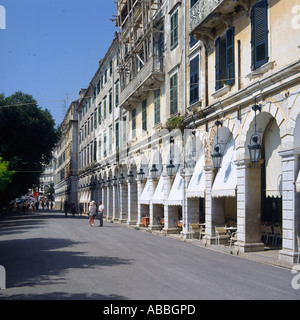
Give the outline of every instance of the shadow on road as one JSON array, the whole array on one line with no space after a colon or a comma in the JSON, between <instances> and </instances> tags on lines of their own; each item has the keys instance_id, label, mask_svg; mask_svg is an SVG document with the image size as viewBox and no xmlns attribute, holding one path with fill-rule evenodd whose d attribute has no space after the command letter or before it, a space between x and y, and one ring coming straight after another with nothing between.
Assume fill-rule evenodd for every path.
<instances>
[{"instance_id":1,"label":"shadow on road","mask_svg":"<svg viewBox=\"0 0 300 320\"><path fill-rule=\"evenodd\" d=\"M96 286L89 291L81 293L73 293L63 292L63 288L71 283L80 287L81 281L84 285L85 278L90 274L94 276L101 273L101 268L106 267L112 267L120 265L128 265L133 262L129 259L124 259L112 256L96 256L90 252L85 252L78 246L84 246L89 243L82 241L76 241L68 239L43 237L32 236L29 232L47 224L47 218L64 218L66 219L64 215L52 214L48 212L44 217L42 214L34 214L30 216L11 215L0 221L0 265L4 266L6 270L6 286L7 290L0 291L0 299L70 299L74 300L79 299L99 299L103 300L110 299L127 299L117 295L107 295L97 294L97 290ZM52 286L57 290L49 290L47 294L47 286ZM32 288L39 287L40 293L36 293ZM87 218L78 216L74 219L85 219ZM23 233L28 233L24 238Z\"/></svg>"}]
</instances>

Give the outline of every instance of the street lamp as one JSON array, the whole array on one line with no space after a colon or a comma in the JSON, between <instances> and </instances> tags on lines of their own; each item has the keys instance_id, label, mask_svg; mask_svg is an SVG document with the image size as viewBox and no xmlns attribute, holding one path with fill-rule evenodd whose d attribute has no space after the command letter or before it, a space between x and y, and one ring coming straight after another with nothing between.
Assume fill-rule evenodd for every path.
<instances>
[{"instance_id":1,"label":"street lamp","mask_svg":"<svg viewBox=\"0 0 300 320\"><path fill-rule=\"evenodd\" d=\"M112 179L112 183L114 187L115 186L117 185L117 179L115 175Z\"/></svg>"},{"instance_id":2,"label":"street lamp","mask_svg":"<svg viewBox=\"0 0 300 320\"><path fill-rule=\"evenodd\" d=\"M166 167L168 176L172 177L175 171L175 164L174 166L172 158L171 153L171 144L175 145L174 144L174 138L172 137L170 137L170 161L168 165Z\"/></svg>"},{"instance_id":3,"label":"street lamp","mask_svg":"<svg viewBox=\"0 0 300 320\"><path fill-rule=\"evenodd\" d=\"M260 160L261 156L261 138L257 131L256 113L257 111L261 112L261 106L256 104L256 98L255 100L255 104L252 108L253 111L255 111L255 133L251 136L250 141L250 145L248 145L249 152L250 156L250 160L253 164L258 162Z\"/></svg>"},{"instance_id":4,"label":"street lamp","mask_svg":"<svg viewBox=\"0 0 300 320\"><path fill-rule=\"evenodd\" d=\"M188 173L190 174L194 174L193 173L195 166L195 160L194 162L193 157L191 154L187 157L189 158L185 161L185 168L186 168Z\"/></svg>"},{"instance_id":5,"label":"street lamp","mask_svg":"<svg viewBox=\"0 0 300 320\"><path fill-rule=\"evenodd\" d=\"M157 169L155 164L153 164L151 169L150 171L150 175L153 180L156 180L158 176L158 169Z\"/></svg>"},{"instance_id":6,"label":"street lamp","mask_svg":"<svg viewBox=\"0 0 300 320\"><path fill-rule=\"evenodd\" d=\"M223 157L222 149L220 144L219 143L219 135L218 137L219 126L222 126L223 123L221 121L217 120L215 123L215 124L217 127L217 143L214 148L214 152L211 155L214 168L218 170L219 169L221 168L221 165Z\"/></svg>"},{"instance_id":7,"label":"street lamp","mask_svg":"<svg viewBox=\"0 0 300 320\"><path fill-rule=\"evenodd\" d=\"M171 176L169 177L173 176L175 169L175 165L174 165L172 160L170 160L170 162L166 167L168 176Z\"/></svg>"},{"instance_id":8,"label":"street lamp","mask_svg":"<svg viewBox=\"0 0 300 320\"><path fill-rule=\"evenodd\" d=\"M134 176L131 170L130 170L127 176L128 178L128 182L129 184L133 183L134 179Z\"/></svg>"},{"instance_id":9,"label":"street lamp","mask_svg":"<svg viewBox=\"0 0 300 320\"><path fill-rule=\"evenodd\" d=\"M144 180L144 176L145 174L141 166L139 173L138 171L137 176L138 181L142 182Z\"/></svg>"},{"instance_id":10,"label":"street lamp","mask_svg":"<svg viewBox=\"0 0 300 320\"><path fill-rule=\"evenodd\" d=\"M124 184L125 178L123 174L124 173L121 173L119 179L119 184Z\"/></svg>"}]
</instances>

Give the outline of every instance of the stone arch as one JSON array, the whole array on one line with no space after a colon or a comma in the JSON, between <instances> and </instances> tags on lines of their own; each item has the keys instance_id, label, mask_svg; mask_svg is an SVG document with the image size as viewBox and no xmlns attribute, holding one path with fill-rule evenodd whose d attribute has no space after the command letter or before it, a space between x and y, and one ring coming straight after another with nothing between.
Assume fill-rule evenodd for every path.
<instances>
[{"instance_id":1,"label":"stone arch","mask_svg":"<svg viewBox=\"0 0 300 320\"><path fill-rule=\"evenodd\" d=\"M228 115L229 116L227 116L219 120L222 121L222 127L219 127L219 141L221 144L226 144L230 138L232 133L232 135L235 141L236 150L240 144L240 139L241 135L239 126L237 122ZM211 159L211 154L216 144L217 128L214 120L214 122L208 134L207 135L207 141L203 140L205 141L205 161L206 165L210 165L212 164Z\"/></svg>"}]
</instances>

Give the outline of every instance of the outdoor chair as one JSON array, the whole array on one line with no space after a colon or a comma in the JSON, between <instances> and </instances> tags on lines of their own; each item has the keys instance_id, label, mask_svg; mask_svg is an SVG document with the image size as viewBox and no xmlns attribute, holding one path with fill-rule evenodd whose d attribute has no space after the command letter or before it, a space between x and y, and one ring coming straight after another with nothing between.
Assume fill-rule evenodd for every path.
<instances>
[{"instance_id":1,"label":"outdoor chair","mask_svg":"<svg viewBox=\"0 0 300 320\"><path fill-rule=\"evenodd\" d=\"M205 228L202 226L200 226L200 233L199 238L200 240L206 235Z\"/></svg>"},{"instance_id":2,"label":"outdoor chair","mask_svg":"<svg viewBox=\"0 0 300 320\"><path fill-rule=\"evenodd\" d=\"M160 217L156 217L157 224L160 228L160 231L163 229L164 225L161 221L161 218Z\"/></svg>"},{"instance_id":3,"label":"outdoor chair","mask_svg":"<svg viewBox=\"0 0 300 320\"><path fill-rule=\"evenodd\" d=\"M195 234L198 233L199 233L199 240L200 238L200 227L198 223L190 223L189 226L189 230L190 238L193 239Z\"/></svg>"},{"instance_id":4,"label":"outdoor chair","mask_svg":"<svg viewBox=\"0 0 300 320\"><path fill-rule=\"evenodd\" d=\"M181 228L178 224L178 220L177 219L173 219L173 222L174 226L176 229L177 234L180 234Z\"/></svg>"},{"instance_id":5,"label":"outdoor chair","mask_svg":"<svg viewBox=\"0 0 300 320\"><path fill-rule=\"evenodd\" d=\"M220 240L226 240L226 243L230 238L230 236L228 234L226 229L224 228L226 227L217 227L216 225L215 230L217 242L218 245L220 245Z\"/></svg>"},{"instance_id":6,"label":"outdoor chair","mask_svg":"<svg viewBox=\"0 0 300 320\"><path fill-rule=\"evenodd\" d=\"M270 225L266 225L265 228L265 232L266 242L264 243L268 244L269 238L272 238L272 244L274 240L274 236L272 228Z\"/></svg>"},{"instance_id":7,"label":"outdoor chair","mask_svg":"<svg viewBox=\"0 0 300 320\"><path fill-rule=\"evenodd\" d=\"M232 234L231 232L230 239L230 250L231 248L233 243L237 241L238 240L237 237L237 232L233 232Z\"/></svg>"},{"instance_id":8,"label":"outdoor chair","mask_svg":"<svg viewBox=\"0 0 300 320\"><path fill-rule=\"evenodd\" d=\"M277 240L280 239L282 239L282 235L281 228L278 226L274 226L274 234L273 245L274 243L277 244Z\"/></svg>"}]
</instances>

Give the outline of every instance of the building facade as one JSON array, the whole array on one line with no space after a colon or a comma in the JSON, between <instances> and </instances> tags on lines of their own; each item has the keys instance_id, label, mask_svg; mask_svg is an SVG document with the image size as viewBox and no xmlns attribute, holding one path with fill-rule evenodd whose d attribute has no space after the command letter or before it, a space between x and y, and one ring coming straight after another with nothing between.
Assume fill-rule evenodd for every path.
<instances>
[{"instance_id":1,"label":"building facade","mask_svg":"<svg viewBox=\"0 0 300 320\"><path fill-rule=\"evenodd\" d=\"M102 60L87 90L83 90L77 109L79 116L79 140L78 203L83 203L86 213L91 200L102 201L106 207L105 215L107 220L139 226L146 224L152 230L161 229L165 234L178 232L178 220L182 227L182 236L187 238L191 233L191 223L205 225L204 241L216 244L216 227L231 224L237 231L236 245L243 252L263 250L265 246L262 235L263 226L279 227L277 237L281 237L279 259L295 261L297 249L297 236L300 232L300 172L300 49L299 1L295 0L155 0L118 0L116 20L117 31L110 47Z\"/></svg>"},{"instance_id":2,"label":"building facade","mask_svg":"<svg viewBox=\"0 0 300 320\"><path fill-rule=\"evenodd\" d=\"M297 5L297 1L274 1L270 0L252 1L240 1L220 0L204 1L200 0L190 2L190 33L201 42L200 78L207 80L197 83L204 85L203 103L193 116L189 116L185 122L186 126L197 128L204 152L197 160L202 161L197 170L205 175L205 184L203 196L205 207L205 218L207 238L212 241L215 237L215 226L222 225L228 220L236 222L238 240L236 244L244 251L263 250L264 246L261 236L262 225L278 226L282 229L282 249L279 254L280 259L294 261L297 250L297 236L300 231L299 193L295 185L300 168L299 155L299 127L300 123L299 76L300 53L299 46L300 36L299 27L291 17ZM216 169L213 165L212 159L219 152L224 156L220 168ZM252 151L259 151L260 155L256 160L252 158ZM187 215L191 214L187 207Z\"/></svg>"},{"instance_id":3,"label":"building facade","mask_svg":"<svg viewBox=\"0 0 300 320\"><path fill-rule=\"evenodd\" d=\"M61 138L54 152L54 172L55 208L58 210L63 210L73 203L77 206L77 194L78 184L77 180L78 162L78 119L77 106L80 100L80 99L71 103L66 113L64 120L61 125Z\"/></svg>"}]
</instances>

